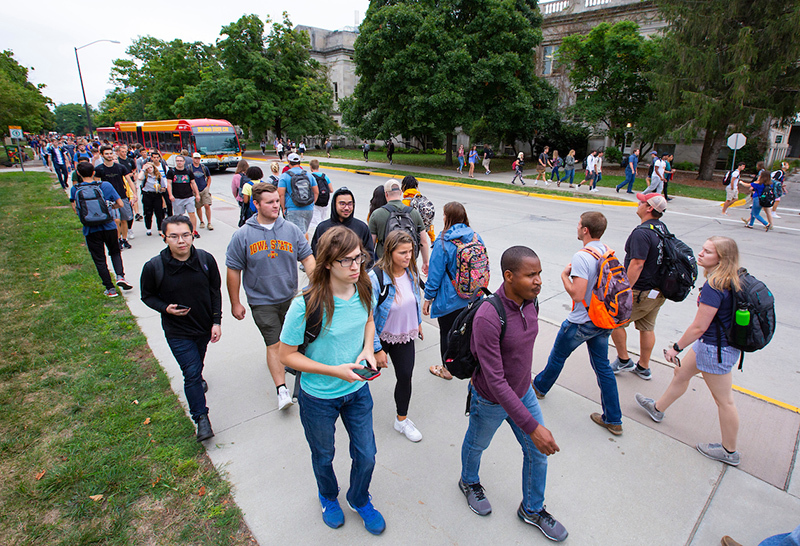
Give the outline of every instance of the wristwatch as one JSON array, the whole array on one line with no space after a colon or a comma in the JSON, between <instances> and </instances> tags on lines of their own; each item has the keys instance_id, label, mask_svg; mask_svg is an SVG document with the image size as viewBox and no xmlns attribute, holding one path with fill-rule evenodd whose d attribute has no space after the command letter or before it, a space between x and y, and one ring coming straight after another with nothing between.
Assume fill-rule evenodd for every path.
<instances>
[{"instance_id":1,"label":"wristwatch","mask_svg":"<svg viewBox=\"0 0 800 546\"><path fill-rule=\"evenodd\" d=\"M683 350L678 346L677 342L675 342L672 348L677 352L679 353Z\"/></svg>"}]
</instances>

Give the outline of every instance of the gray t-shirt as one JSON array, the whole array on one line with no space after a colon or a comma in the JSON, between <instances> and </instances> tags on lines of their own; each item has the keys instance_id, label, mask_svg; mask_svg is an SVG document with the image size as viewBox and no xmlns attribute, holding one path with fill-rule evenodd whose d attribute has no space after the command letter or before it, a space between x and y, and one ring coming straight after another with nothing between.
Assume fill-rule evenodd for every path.
<instances>
[{"instance_id":1,"label":"gray t-shirt","mask_svg":"<svg viewBox=\"0 0 800 546\"><path fill-rule=\"evenodd\" d=\"M588 306L591 298L592 288L597 281L599 271L598 260L589 253L582 250L574 254L571 263L572 264L571 277L575 277L582 278L587 280L587 289L584 300ZM581 324L591 322L587 310L582 302L575 302L574 308L567 317L568 321L574 324ZM605 252L606 248L604 244L598 241L591 241L585 246L594 248L601 254Z\"/></svg>"}]
</instances>

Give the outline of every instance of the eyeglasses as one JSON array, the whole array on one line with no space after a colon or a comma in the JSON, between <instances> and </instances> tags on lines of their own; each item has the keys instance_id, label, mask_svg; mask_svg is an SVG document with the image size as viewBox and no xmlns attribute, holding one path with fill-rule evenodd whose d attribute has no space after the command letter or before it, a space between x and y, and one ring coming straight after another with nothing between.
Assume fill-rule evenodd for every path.
<instances>
[{"instance_id":1,"label":"eyeglasses","mask_svg":"<svg viewBox=\"0 0 800 546\"><path fill-rule=\"evenodd\" d=\"M186 232L188 233L179 234L181 235L175 234L167 235L166 238L175 241L182 239L183 240L192 240L194 236L192 233Z\"/></svg>"},{"instance_id":2,"label":"eyeglasses","mask_svg":"<svg viewBox=\"0 0 800 546\"><path fill-rule=\"evenodd\" d=\"M352 202L337 202L337 206L344 208L353 208L354 206L354 202L350 201Z\"/></svg>"},{"instance_id":3,"label":"eyeglasses","mask_svg":"<svg viewBox=\"0 0 800 546\"><path fill-rule=\"evenodd\" d=\"M340 264L344 268L350 268L354 263L360 265L366 261L367 256L364 252L358 256L354 258L347 257L342 259L334 260Z\"/></svg>"}]
</instances>

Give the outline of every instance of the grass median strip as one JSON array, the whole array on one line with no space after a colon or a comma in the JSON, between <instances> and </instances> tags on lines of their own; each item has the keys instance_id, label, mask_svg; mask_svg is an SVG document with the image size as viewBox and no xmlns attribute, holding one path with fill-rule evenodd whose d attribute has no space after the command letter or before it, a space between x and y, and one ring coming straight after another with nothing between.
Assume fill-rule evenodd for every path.
<instances>
[{"instance_id":1,"label":"grass median strip","mask_svg":"<svg viewBox=\"0 0 800 546\"><path fill-rule=\"evenodd\" d=\"M4 477L0 485L0 535L4 544L254 544L230 491L194 437L194 429L123 299L107 299L84 243L79 223L62 191L53 186L54 177L44 173L0 173L0 319L6 328L0 343L0 462Z\"/></svg>"}]
</instances>

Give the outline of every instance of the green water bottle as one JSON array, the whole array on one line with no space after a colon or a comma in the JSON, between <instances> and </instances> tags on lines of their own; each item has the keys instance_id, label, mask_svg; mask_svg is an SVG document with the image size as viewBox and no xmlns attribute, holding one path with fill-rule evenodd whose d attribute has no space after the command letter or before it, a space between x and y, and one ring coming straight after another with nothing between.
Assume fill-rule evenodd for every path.
<instances>
[{"instance_id":1,"label":"green water bottle","mask_svg":"<svg viewBox=\"0 0 800 546\"><path fill-rule=\"evenodd\" d=\"M747 327L749 326L751 319L751 312L747 309L737 309L735 315L735 323L734 334L737 344L742 345L746 344L747 340Z\"/></svg>"}]
</instances>

